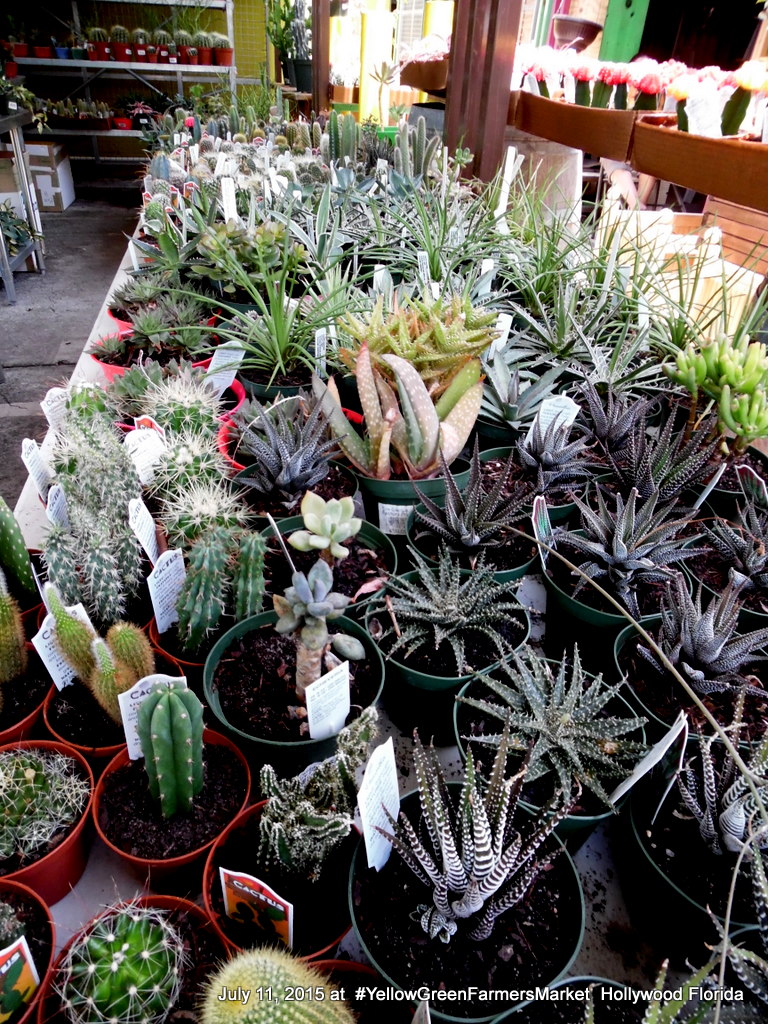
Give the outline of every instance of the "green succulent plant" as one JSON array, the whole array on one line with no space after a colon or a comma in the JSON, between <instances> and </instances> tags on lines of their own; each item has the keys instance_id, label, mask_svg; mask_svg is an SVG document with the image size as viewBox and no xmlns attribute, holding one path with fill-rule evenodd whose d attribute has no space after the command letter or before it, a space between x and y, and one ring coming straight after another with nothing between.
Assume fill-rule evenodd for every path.
<instances>
[{"instance_id":1,"label":"green succulent plant","mask_svg":"<svg viewBox=\"0 0 768 1024\"><path fill-rule=\"evenodd\" d=\"M588 439L580 437L570 441L571 427L556 418L544 427L538 417L534 422L530 439L522 439L516 443L519 460L526 478L530 480L537 494L544 494L559 490L571 488L589 479L591 472L589 461L584 457Z\"/></svg>"},{"instance_id":2,"label":"green succulent plant","mask_svg":"<svg viewBox=\"0 0 768 1024\"><path fill-rule=\"evenodd\" d=\"M586 405L585 416L591 435L605 454L621 460L630 442L630 438L639 430L645 431L645 418L651 402L649 399L640 399L616 392L610 387L604 392L600 391L588 378L580 386L580 392Z\"/></svg>"},{"instance_id":3,"label":"green succulent plant","mask_svg":"<svg viewBox=\"0 0 768 1024\"><path fill-rule=\"evenodd\" d=\"M3 572L0 568L0 714L3 708L3 685L22 676L26 670L28 662L25 633L18 603L8 590Z\"/></svg>"},{"instance_id":4,"label":"green succulent plant","mask_svg":"<svg viewBox=\"0 0 768 1024\"><path fill-rule=\"evenodd\" d=\"M748 500L738 505L735 522L719 518L711 527L704 523L703 535L725 565L729 566L735 580L741 584L743 593L768 591L768 512L759 508L754 501Z\"/></svg>"},{"instance_id":5,"label":"green succulent plant","mask_svg":"<svg viewBox=\"0 0 768 1024\"><path fill-rule=\"evenodd\" d=\"M542 401L552 397L554 386L563 373L563 367L550 367L538 376L534 371L511 367L509 361L510 353L504 351L484 360L484 368L486 375L480 413L480 418L497 426L507 427L513 435L522 430L527 430L539 411Z\"/></svg>"},{"instance_id":6,"label":"green succulent plant","mask_svg":"<svg viewBox=\"0 0 768 1024\"><path fill-rule=\"evenodd\" d=\"M139 708L137 728L151 795L160 802L162 817L169 818L178 812L188 813L192 810L195 797L203 787L203 708L198 696L178 683L174 682L167 685L159 684L152 689Z\"/></svg>"},{"instance_id":7,"label":"green succulent plant","mask_svg":"<svg viewBox=\"0 0 768 1024\"><path fill-rule=\"evenodd\" d=\"M305 529L294 531L288 538L289 544L297 550L305 552L316 550L320 553L320 557L332 565L334 560L347 558L350 550L344 546L344 542L353 538L359 532L363 521L354 515L354 500L350 497L326 500L311 491L307 491L301 503L301 511Z\"/></svg>"}]
</instances>

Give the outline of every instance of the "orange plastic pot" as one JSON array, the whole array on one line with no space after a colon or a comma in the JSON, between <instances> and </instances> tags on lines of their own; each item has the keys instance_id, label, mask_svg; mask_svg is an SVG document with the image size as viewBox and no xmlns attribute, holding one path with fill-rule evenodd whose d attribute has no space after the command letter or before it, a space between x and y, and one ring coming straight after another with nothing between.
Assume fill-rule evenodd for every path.
<instances>
[{"instance_id":1,"label":"orange plastic pot","mask_svg":"<svg viewBox=\"0 0 768 1024\"><path fill-rule=\"evenodd\" d=\"M93 801L93 819L97 833L108 848L141 879L150 887L187 891L194 887L198 889L204 861L208 852L220 837L215 836L206 843L184 854L169 858L142 858L129 853L116 846L103 831L99 821L100 807L109 776L129 763L128 748L124 746L107 765L97 783ZM245 792L238 812L238 816L247 805L250 796L251 776L248 764L238 747L225 736L212 730L205 729L203 735L204 745L224 747L234 754L241 766L245 776Z\"/></svg>"},{"instance_id":2,"label":"orange plastic pot","mask_svg":"<svg viewBox=\"0 0 768 1024\"><path fill-rule=\"evenodd\" d=\"M59 742L48 740L26 740L1 747L0 751L8 749L39 750L62 753L75 761L82 774L89 781L91 792L80 818L61 842L48 853L33 863L2 876L2 880L18 882L28 886L48 904L55 904L74 887L82 875L87 861L90 844L86 826L90 822L94 783L93 773L86 759L77 751Z\"/></svg>"},{"instance_id":3,"label":"orange plastic pot","mask_svg":"<svg viewBox=\"0 0 768 1024\"><path fill-rule=\"evenodd\" d=\"M45 914L49 930L50 954L45 962L41 962L40 958L35 958L35 965L40 979L40 983L28 1003L25 1011L15 1022L15 1024L27 1024L34 1019L43 993L49 985L53 970L55 943L55 926L50 909L44 900L28 886L19 882L11 881L3 877L0 881L0 900L4 900L7 895L23 899L28 903L36 904Z\"/></svg>"},{"instance_id":4,"label":"orange plastic pot","mask_svg":"<svg viewBox=\"0 0 768 1024\"><path fill-rule=\"evenodd\" d=\"M42 701L25 716L17 722L0 731L0 746L12 744L25 739L29 736L37 723L42 713L43 705ZM27 642L25 645L29 655L34 655L34 649L31 643Z\"/></svg>"}]
</instances>

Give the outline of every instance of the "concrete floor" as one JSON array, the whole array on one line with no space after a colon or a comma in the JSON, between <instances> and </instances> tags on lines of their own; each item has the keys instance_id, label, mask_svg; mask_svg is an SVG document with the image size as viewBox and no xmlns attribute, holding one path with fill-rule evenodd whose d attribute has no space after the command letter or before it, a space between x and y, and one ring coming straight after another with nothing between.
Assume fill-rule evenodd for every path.
<instances>
[{"instance_id":1,"label":"concrete floor","mask_svg":"<svg viewBox=\"0 0 768 1024\"><path fill-rule=\"evenodd\" d=\"M138 204L139 190L116 193L111 201L78 199L65 213L42 215L46 249L46 274L16 273L16 305L7 305L4 289L0 282L0 430L2 437L0 465L0 494L13 506L27 476L20 457L21 443L25 436L41 440L47 427L38 403L50 387L67 380L89 335L100 306L126 249L126 235L132 234L137 218L137 208L126 208L125 202Z\"/></svg>"}]
</instances>

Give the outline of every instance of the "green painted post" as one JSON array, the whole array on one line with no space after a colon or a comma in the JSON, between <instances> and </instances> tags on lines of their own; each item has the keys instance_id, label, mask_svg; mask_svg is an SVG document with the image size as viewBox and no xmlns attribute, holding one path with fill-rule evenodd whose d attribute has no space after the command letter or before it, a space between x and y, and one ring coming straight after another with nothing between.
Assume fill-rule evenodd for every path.
<instances>
[{"instance_id":1,"label":"green painted post","mask_svg":"<svg viewBox=\"0 0 768 1024\"><path fill-rule=\"evenodd\" d=\"M648 11L650 0L609 0L599 57L603 60L623 62L630 61L638 54Z\"/></svg>"}]
</instances>

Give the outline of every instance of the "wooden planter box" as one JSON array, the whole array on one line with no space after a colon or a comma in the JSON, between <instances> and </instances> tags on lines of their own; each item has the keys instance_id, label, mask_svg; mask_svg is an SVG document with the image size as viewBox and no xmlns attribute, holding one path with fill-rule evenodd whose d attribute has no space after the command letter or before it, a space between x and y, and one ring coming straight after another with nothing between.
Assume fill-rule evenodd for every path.
<instances>
[{"instance_id":1,"label":"wooden planter box","mask_svg":"<svg viewBox=\"0 0 768 1024\"><path fill-rule=\"evenodd\" d=\"M736 139L721 139L709 138L637 122L635 127L630 158L632 166L639 171L676 184L759 210L768 211L768 145Z\"/></svg>"},{"instance_id":2,"label":"wooden planter box","mask_svg":"<svg viewBox=\"0 0 768 1024\"><path fill-rule=\"evenodd\" d=\"M442 60L412 63L403 68L400 73L400 84L425 92L434 94L446 89L447 83L449 60L446 58Z\"/></svg>"},{"instance_id":3,"label":"wooden planter box","mask_svg":"<svg viewBox=\"0 0 768 1024\"><path fill-rule=\"evenodd\" d=\"M522 131L600 156L624 162L628 159L635 120L635 112L592 108L546 99L526 91L519 91L516 95L512 124Z\"/></svg>"}]
</instances>

